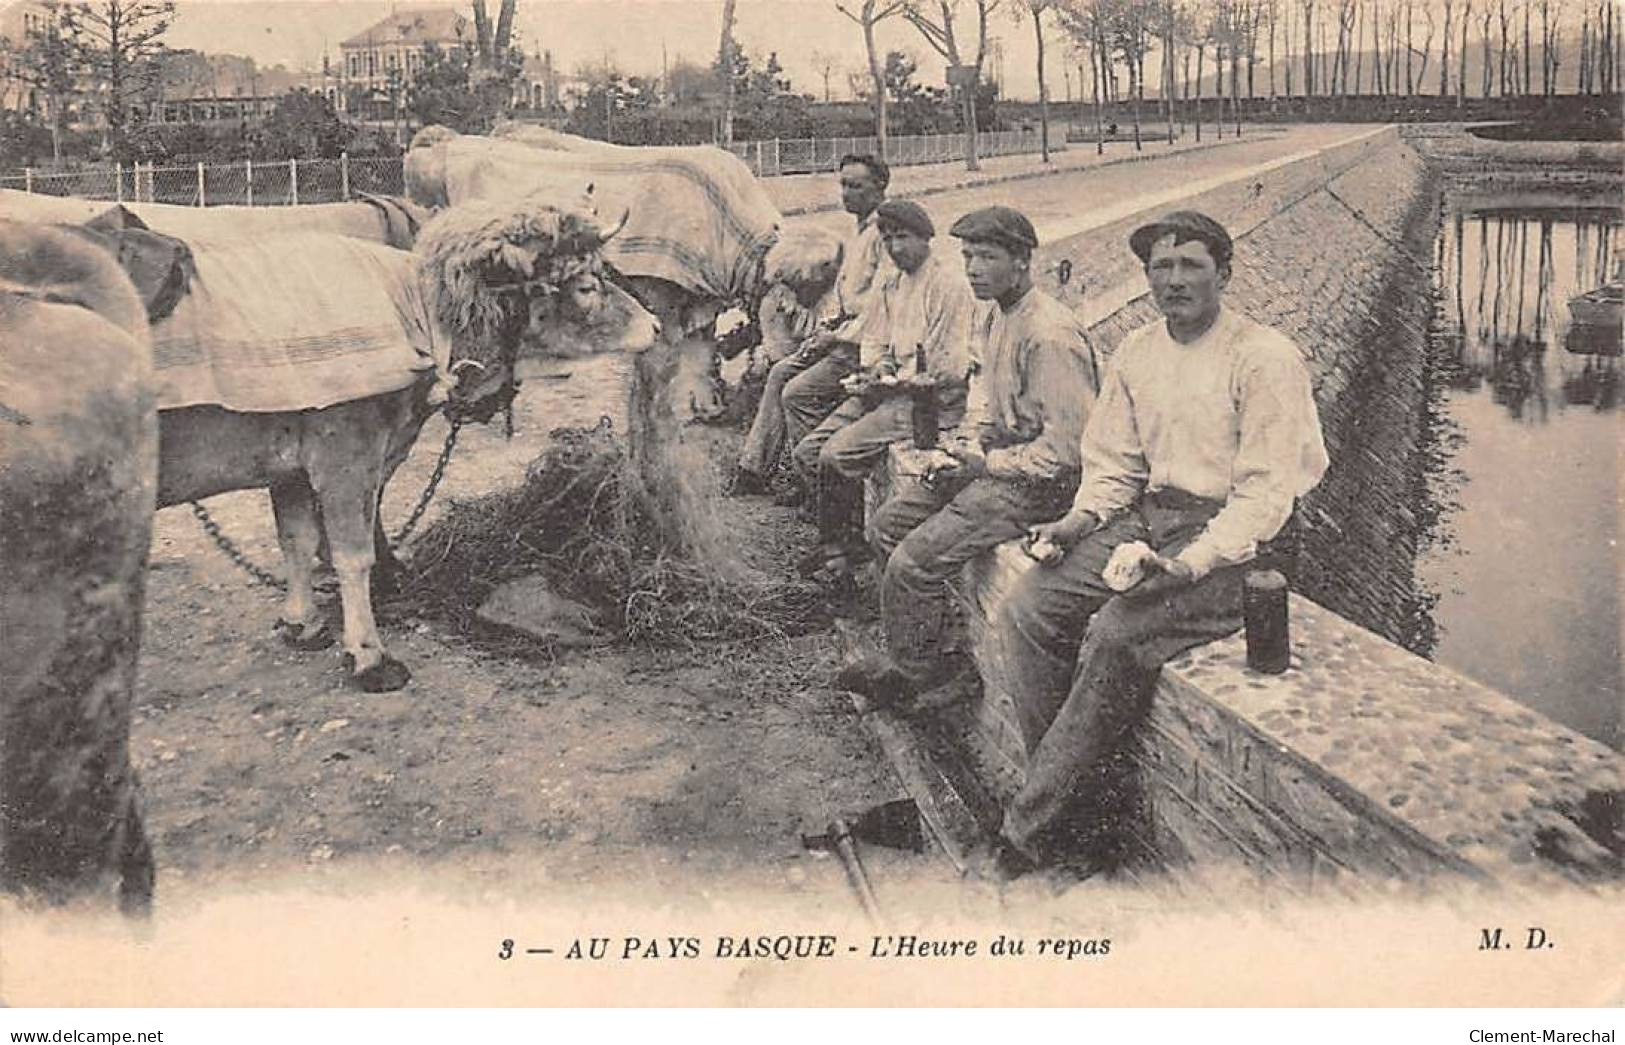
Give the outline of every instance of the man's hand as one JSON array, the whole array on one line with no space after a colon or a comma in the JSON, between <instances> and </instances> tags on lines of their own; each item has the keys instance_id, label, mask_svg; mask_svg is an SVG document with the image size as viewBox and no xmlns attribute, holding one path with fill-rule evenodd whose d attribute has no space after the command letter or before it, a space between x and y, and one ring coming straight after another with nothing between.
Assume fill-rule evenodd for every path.
<instances>
[{"instance_id":1,"label":"man's hand","mask_svg":"<svg viewBox=\"0 0 1625 1045\"><path fill-rule=\"evenodd\" d=\"M798 355L804 360L815 360L827 355L835 343L835 336L833 332L828 330L819 330L802 340Z\"/></svg>"},{"instance_id":2,"label":"man's hand","mask_svg":"<svg viewBox=\"0 0 1625 1045\"><path fill-rule=\"evenodd\" d=\"M979 442L960 436L950 436L934 453L923 477L928 486L941 479L958 478L974 478L985 471L985 460Z\"/></svg>"},{"instance_id":3,"label":"man's hand","mask_svg":"<svg viewBox=\"0 0 1625 1045\"><path fill-rule=\"evenodd\" d=\"M938 385L935 377L928 373L913 373L900 380L899 387L911 390L935 389Z\"/></svg>"},{"instance_id":4,"label":"man's hand","mask_svg":"<svg viewBox=\"0 0 1625 1045\"><path fill-rule=\"evenodd\" d=\"M1059 519L1049 523L1035 525L1029 528L1025 546L1027 553L1043 565L1052 565L1060 560L1071 547L1100 527L1100 520L1092 512L1070 512Z\"/></svg>"},{"instance_id":5,"label":"man's hand","mask_svg":"<svg viewBox=\"0 0 1625 1045\"><path fill-rule=\"evenodd\" d=\"M1163 596L1193 584L1196 578L1194 569L1184 561L1159 554L1145 560L1146 578L1123 594L1128 597L1137 598L1147 598Z\"/></svg>"}]
</instances>

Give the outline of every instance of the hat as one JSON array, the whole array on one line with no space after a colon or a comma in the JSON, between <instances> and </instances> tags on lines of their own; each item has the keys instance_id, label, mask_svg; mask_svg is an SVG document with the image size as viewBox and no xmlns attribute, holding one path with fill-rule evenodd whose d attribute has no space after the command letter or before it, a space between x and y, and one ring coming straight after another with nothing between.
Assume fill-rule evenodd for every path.
<instances>
[{"instance_id":1,"label":"hat","mask_svg":"<svg viewBox=\"0 0 1625 1045\"><path fill-rule=\"evenodd\" d=\"M1029 253L1038 246L1038 237L1029 219L1019 211L1006 206L991 206L968 213L957 220L949 231L952 236L966 241L995 243L1014 252Z\"/></svg>"},{"instance_id":2,"label":"hat","mask_svg":"<svg viewBox=\"0 0 1625 1045\"><path fill-rule=\"evenodd\" d=\"M1233 244L1230 236L1222 225L1205 214L1189 210L1172 212L1153 222L1139 227L1131 234L1129 242L1134 253L1144 263L1148 263L1153 245L1165 236L1173 233L1176 245L1192 240L1203 242L1216 263L1221 268L1229 264L1233 251Z\"/></svg>"},{"instance_id":3,"label":"hat","mask_svg":"<svg viewBox=\"0 0 1625 1045\"><path fill-rule=\"evenodd\" d=\"M891 226L912 232L926 239L933 237L935 233L934 226L925 210L919 204L906 200L888 200L877 206L875 214L876 222L882 229Z\"/></svg>"}]
</instances>

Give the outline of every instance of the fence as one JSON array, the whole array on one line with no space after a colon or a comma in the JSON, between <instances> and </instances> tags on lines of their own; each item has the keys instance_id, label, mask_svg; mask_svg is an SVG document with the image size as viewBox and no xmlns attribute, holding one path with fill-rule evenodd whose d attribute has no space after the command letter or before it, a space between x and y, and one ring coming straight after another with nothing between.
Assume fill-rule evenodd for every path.
<instances>
[{"instance_id":1,"label":"fence","mask_svg":"<svg viewBox=\"0 0 1625 1045\"><path fill-rule=\"evenodd\" d=\"M19 174L0 175L0 187L52 195L137 202L158 202L198 206L227 204L280 205L344 201L359 193L399 195L404 193L402 162L398 157L352 159L345 155L335 159L210 163L175 165L135 164L62 171L26 170Z\"/></svg>"},{"instance_id":2,"label":"fence","mask_svg":"<svg viewBox=\"0 0 1625 1045\"><path fill-rule=\"evenodd\" d=\"M841 156L853 153L880 153L879 139L870 137L807 139L778 139L735 142L728 148L748 165L756 176L769 177L834 170ZM961 134L935 134L929 135L888 136L884 158L892 167L955 161L963 156L965 137ZM1003 131L978 133L978 155L985 157L1040 152L1040 131Z\"/></svg>"},{"instance_id":3,"label":"fence","mask_svg":"<svg viewBox=\"0 0 1625 1045\"><path fill-rule=\"evenodd\" d=\"M52 195L137 202L159 202L199 206L229 204L274 205L344 201L361 192L389 195L404 194L402 158L357 159L342 156L338 159L204 163L159 166L148 164L55 171L26 169L20 173L0 174L0 187ZM878 138L870 137L735 142L729 147L759 178L833 170L843 154L879 152ZM962 134L892 136L887 140L886 159L893 167L954 161L964 154ZM1039 152L1040 138L1036 130L979 133L978 150L983 157Z\"/></svg>"}]
</instances>

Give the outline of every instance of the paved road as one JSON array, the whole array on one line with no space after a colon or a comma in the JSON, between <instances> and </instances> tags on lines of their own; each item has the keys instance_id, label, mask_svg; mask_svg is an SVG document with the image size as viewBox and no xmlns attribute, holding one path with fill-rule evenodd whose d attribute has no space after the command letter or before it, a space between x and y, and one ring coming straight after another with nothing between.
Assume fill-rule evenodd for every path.
<instances>
[{"instance_id":1,"label":"paved road","mask_svg":"<svg viewBox=\"0 0 1625 1045\"><path fill-rule=\"evenodd\" d=\"M1142 161L1101 163L1089 152L1091 162L1065 168L1052 175L1009 180L941 192L941 187L968 176L965 171L934 168L915 174L913 168L900 169L894 176L893 195L916 196L942 231L959 215L976 207L1001 204L1019 208L1032 219L1043 241L1076 235L1084 229L1243 174L1261 166L1375 131L1371 125L1309 125L1264 129L1202 149L1185 148L1170 154L1163 145ZM774 180L767 185L782 209L810 203L820 188L831 201L839 196L832 174ZM988 176L1010 178L1038 167L1035 157L1008 157L986 163ZM790 217L790 225L810 224L843 232L851 220L840 210ZM1108 146L1107 161L1121 158L1130 147L1118 144L1115 158ZM797 184L779 186L777 180Z\"/></svg>"}]
</instances>

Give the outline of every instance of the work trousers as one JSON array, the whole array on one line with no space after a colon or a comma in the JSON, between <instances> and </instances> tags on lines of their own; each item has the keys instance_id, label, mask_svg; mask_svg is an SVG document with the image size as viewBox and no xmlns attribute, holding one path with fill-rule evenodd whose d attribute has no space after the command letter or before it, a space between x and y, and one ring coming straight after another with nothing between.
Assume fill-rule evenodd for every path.
<instances>
[{"instance_id":1,"label":"work trousers","mask_svg":"<svg viewBox=\"0 0 1625 1045\"><path fill-rule=\"evenodd\" d=\"M869 408L860 397L849 397L794 447L791 457L815 494L817 523L821 540L828 545L855 543L861 534L863 497L862 477L883 458L892 442L911 438L911 403L906 396L895 396Z\"/></svg>"},{"instance_id":2,"label":"work trousers","mask_svg":"<svg viewBox=\"0 0 1625 1045\"><path fill-rule=\"evenodd\" d=\"M1221 567L1188 586L1151 598L1110 591L1101 574L1115 546L1139 539L1168 557L1179 554L1223 505L1176 491L1158 491L1143 496L1136 506L1073 546L1060 563L1028 571L999 611L995 625L1012 677L1014 699L1029 753L1026 782L1004 814L1003 835L1035 861L1051 860L1067 843L1067 829L1077 821L1104 814L1112 759L1148 711L1157 672L1166 661L1193 647L1232 634L1242 626L1242 585L1247 566Z\"/></svg>"},{"instance_id":3,"label":"work trousers","mask_svg":"<svg viewBox=\"0 0 1625 1045\"><path fill-rule=\"evenodd\" d=\"M793 449L848 396L840 381L857 370L858 364L856 345L841 343L822 358L789 376L779 397L784 427L784 439Z\"/></svg>"},{"instance_id":4,"label":"work trousers","mask_svg":"<svg viewBox=\"0 0 1625 1045\"><path fill-rule=\"evenodd\" d=\"M1076 478L1040 483L984 477L969 481L942 480L930 487L916 480L905 480L873 517L871 537L884 566L881 585L882 619L887 651L896 666L922 686L933 684L954 662L949 655L959 647L952 588L967 563L1003 542L1022 536L1031 525L1059 517L1074 495Z\"/></svg>"},{"instance_id":5,"label":"work trousers","mask_svg":"<svg viewBox=\"0 0 1625 1045\"><path fill-rule=\"evenodd\" d=\"M787 431L783 394L790 381L814 365L815 361L805 358L797 351L773 363L768 372L753 421L744 439L738 461L740 469L765 477L777 467L785 446Z\"/></svg>"}]
</instances>

